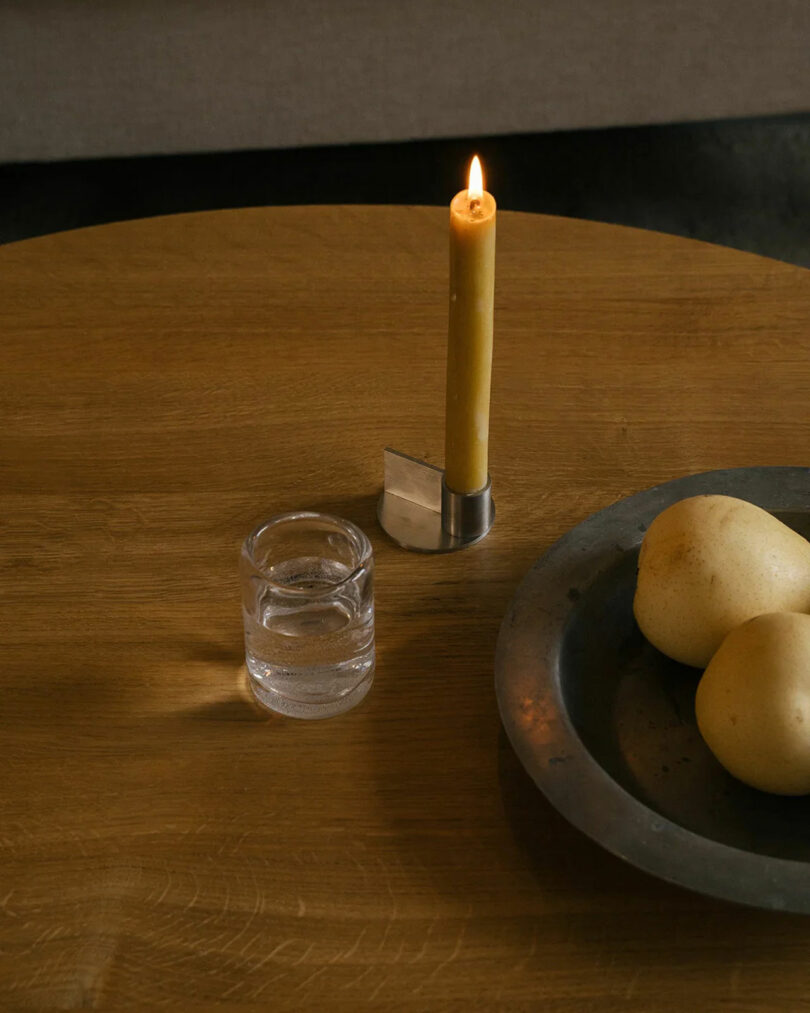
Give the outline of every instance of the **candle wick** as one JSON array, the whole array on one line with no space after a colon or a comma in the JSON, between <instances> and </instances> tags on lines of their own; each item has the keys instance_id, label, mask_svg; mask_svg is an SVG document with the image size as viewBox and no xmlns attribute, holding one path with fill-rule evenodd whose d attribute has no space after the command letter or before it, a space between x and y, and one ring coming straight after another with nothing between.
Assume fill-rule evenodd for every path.
<instances>
[{"instance_id":1,"label":"candle wick","mask_svg":"<svg viewBox=\"0 0 810 1013\"><path fill-rule=\"evenodd\" d=\"M476 211L480 209L481 202L479 197L472 197L469 203L469 207L470 211Z\"/></svg>"}]
</instances>

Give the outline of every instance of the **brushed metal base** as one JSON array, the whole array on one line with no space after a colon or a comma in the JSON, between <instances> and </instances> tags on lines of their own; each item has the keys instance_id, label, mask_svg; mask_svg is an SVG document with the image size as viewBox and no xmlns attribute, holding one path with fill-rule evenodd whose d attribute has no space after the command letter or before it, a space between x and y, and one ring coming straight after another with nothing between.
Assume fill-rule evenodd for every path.
<instances>
[{"instance_id":1,"label":"brushed metal base","mask_svg":"<svg viewBox=\"0 0 810 1013\"><path fill-rule=\"evenodd\" d=\"M446 486L442 469L389 448L384 449L384 490L378 502L378 519L385 532L404 549L426 553L444 553L458 550L474 544L486 536L492 525L495 513L490 479L481 491L470 494L455 493Z\"/></svg>"}]
</instances>

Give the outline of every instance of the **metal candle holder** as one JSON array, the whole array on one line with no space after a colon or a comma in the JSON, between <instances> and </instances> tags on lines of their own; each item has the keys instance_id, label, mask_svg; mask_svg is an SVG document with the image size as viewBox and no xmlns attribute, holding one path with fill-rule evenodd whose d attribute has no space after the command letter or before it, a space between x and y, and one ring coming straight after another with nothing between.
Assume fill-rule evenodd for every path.
<instances>
[{"instance_id":1,"label":"metal candle holder","mask_svg":"<svg viewBox=\"0 0 810 1013\"><path fill-rule=\"evenodd\" d=\"M385 532L402 547L412 551L431 553L456 551L480 541L488 532L493 524L495 512L489 475L485 487L479 491L465 494L457 493L447 487L442 469L389 448L384 449L384 490L378 502L378 519Z\"/></svg>"}]
</instances>

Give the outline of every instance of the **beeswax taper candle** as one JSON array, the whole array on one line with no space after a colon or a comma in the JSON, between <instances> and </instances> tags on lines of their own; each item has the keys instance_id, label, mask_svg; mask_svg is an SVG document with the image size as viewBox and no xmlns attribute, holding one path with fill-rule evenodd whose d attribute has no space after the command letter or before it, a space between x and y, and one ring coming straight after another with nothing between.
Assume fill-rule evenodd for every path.
<instances>
[{"instance_id":1,"label":"beeswax taper candle","mask_svg":"<svg viewBox=\"0 0 810 1013\"><path fill-rule=\"evenodd\" d=\"M477 492L485 486L488 478L488 440L493 330L496 215L496 201L484 188L480 162L476 155L471 164L468 188L457 193L450 204L450 296L447 365L445 462L445 480L449 488L458 493Z\"/></svg>"}]
</instances>

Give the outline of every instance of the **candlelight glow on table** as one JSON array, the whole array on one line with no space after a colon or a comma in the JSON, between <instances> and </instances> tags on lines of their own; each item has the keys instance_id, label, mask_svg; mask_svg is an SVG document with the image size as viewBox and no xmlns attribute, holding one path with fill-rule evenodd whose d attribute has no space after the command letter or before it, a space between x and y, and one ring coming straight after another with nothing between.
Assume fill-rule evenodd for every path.
<instances>
[{"instance_id":1,"label":"candlelight glow on table","mask_svg":"<svg viewBox=\"0 0 810 1013\"><path fill-rule=\"evenodd\" d=\"M449 234L450 256L446 394L445 471L386 447L384 491L378 506L378 516L383 529L404 548L425 552L446 552L472 545L486 535L495 519L488 468L489 416L493 339L496 201L484 188L482 167L476 155L469 169L468 186L451 200Z\"/></svg>"}]
</instances>

